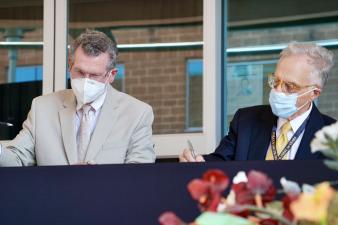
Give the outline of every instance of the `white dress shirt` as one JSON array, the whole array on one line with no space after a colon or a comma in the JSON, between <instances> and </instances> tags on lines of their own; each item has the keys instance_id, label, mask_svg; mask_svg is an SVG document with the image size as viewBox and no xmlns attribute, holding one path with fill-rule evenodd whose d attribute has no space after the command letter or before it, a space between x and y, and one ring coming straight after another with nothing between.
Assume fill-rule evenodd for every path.
<instances>
[{"instance_id":1,"label":"white dress shirt","mask_svg":"<svg viewBox=\"0 0 338 225\"><path fill-rule=\"evenodd\" d=\"M311 105L309 109L301 115L297 117L290 121L291 128L292 128L287 134L288 140L290 140L295 133L306 119L307 119L311 112L313 106L312 104L314 103L311 103ZM293 160L295 157L298 150L298 148L300 144L305 131L305 129L299 136L294 143L291 148L289 152L288 150L287 157L287 159ZM281 131L281 127L289 120L279 117L277 123L276 138L277 136L278 138ZM271 142L270 144L268 150L271 146Z\"/></svg>"}]
</instances>

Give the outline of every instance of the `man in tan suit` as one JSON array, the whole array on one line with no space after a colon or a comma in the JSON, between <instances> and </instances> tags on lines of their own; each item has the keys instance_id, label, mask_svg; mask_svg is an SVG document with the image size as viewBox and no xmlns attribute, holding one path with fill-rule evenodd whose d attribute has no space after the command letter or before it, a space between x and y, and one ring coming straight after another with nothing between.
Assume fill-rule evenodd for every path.
<instances>
[{"instance_id":1,"label":"man in tan suit","mask_svg":"<svg viewBox=\"0 0 338 225\"><path fill-rule=\"evenodd\" d=\"M64 90L33 99L31 109L26 120L23 124L23 128L17 136L5 146L0 146L0 166L62 165L87 164L130 163L147 163L154 162L155 156L151 139L152 133L153 112L150 106L126 94L116 91L111 85L117 73L116 67L117 55L116 43L108 38L105 34L97 31L86 31L75 40L70 53L69 64L71 78L72 90Z\"/></svg>"}]
</instances>

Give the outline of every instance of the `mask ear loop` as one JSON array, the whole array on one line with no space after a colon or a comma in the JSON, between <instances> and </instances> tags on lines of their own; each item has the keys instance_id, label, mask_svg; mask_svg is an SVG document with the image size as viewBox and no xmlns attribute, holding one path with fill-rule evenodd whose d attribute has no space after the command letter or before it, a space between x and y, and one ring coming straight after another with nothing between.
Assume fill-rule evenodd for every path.
<instances>
[{"instance_id":1,"label":"mask ear loop","mask_svg":"<svg viewBox=\"0 0 338 225\"><path fill-rule=\"evenodd\" d=\"M302 97L302 96L315 90L319 88L315 87L314 89L307 91L297 96L299 97L296 98ZM297 107L297 111L298 111L303 108L306 104L308 104L309 101L307 101L307 102L303 104L303 105L298 108Z\"/></svg>"},{"instance_id":2,"label":"mask ear loop","mask_svg":"<svg viewBox=\"0 0 338 225\"><path fill-rule=\"evenodd\" d=\"M110 75L111 75L112 70L110 70L107 74L109 75L105 77L107 77L105 80L105 84L107 84L107 80L108 80Z\"/></svg>"}]
</instances>

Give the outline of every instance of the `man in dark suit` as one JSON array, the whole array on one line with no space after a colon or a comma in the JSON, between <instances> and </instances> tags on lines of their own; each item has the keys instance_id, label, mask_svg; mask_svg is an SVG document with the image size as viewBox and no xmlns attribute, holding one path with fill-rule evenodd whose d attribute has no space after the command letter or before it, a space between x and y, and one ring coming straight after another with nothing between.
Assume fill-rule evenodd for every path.
<instances>
[{"instance_id":1,"label":"man in dark suit","mask_svg":"<svg viewBox=\"0 0 338 225\"><path fill-rule=\"evenodd\" d=\"M294 42L290 44L281 53L276 69L275 73L269 76L269 84L271 88L269 99L270 106L257 106L245 108L238 110L230 124L229 133L224 137L214 153L204 156L199 155L195 156L191 153L190 149L185 149L179 158L181 162L209 161L222 160L264 160L307 159L316 159L324 157L319 153L311 153L310 147L310 143L314 136L315 132L325 126L336 121L332 118L320 113L313 101L320 96L322 90L327 80L329 72L333 65L333 54L329 50L314 44Z\"/></svg>"}]
</instances>

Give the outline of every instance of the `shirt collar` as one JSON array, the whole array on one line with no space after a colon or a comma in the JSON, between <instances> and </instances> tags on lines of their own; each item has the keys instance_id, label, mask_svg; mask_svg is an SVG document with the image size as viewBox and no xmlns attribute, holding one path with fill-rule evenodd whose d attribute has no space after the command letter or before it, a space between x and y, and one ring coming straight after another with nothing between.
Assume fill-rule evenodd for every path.
<instances>
[{"instance_id":1,"label":"shirt collar","mask_svg":"<svg viewBox=\"0 0 338 225\"><path fill-rule=\"evenodd\" d=\"M311 112L313 105L312 105L313 103L311 102L310 108L305 112L299 116L290 121L290 125L291 125L293 133L294 131L295 133L302 124L308 117ZM278 119L277 126L277 130L279 130L287 121L288 120L280 117Z\"/></svg>"},{"instance_id":2,"label":"shirt collar","mask_svg":"<svg viewBox=\"0 0 338 225\"><path fill-rule=\"evenodd\" d=\"M93 108L95 112L101 108L104 102L105 98L107 94L107 92L106 90L103 94L91 103L90 104L92 108ZM83 105L84 104L79 104L79 103L78 101L76 108L77 111L81 109Z\"/></svg>"}]
</instances>

